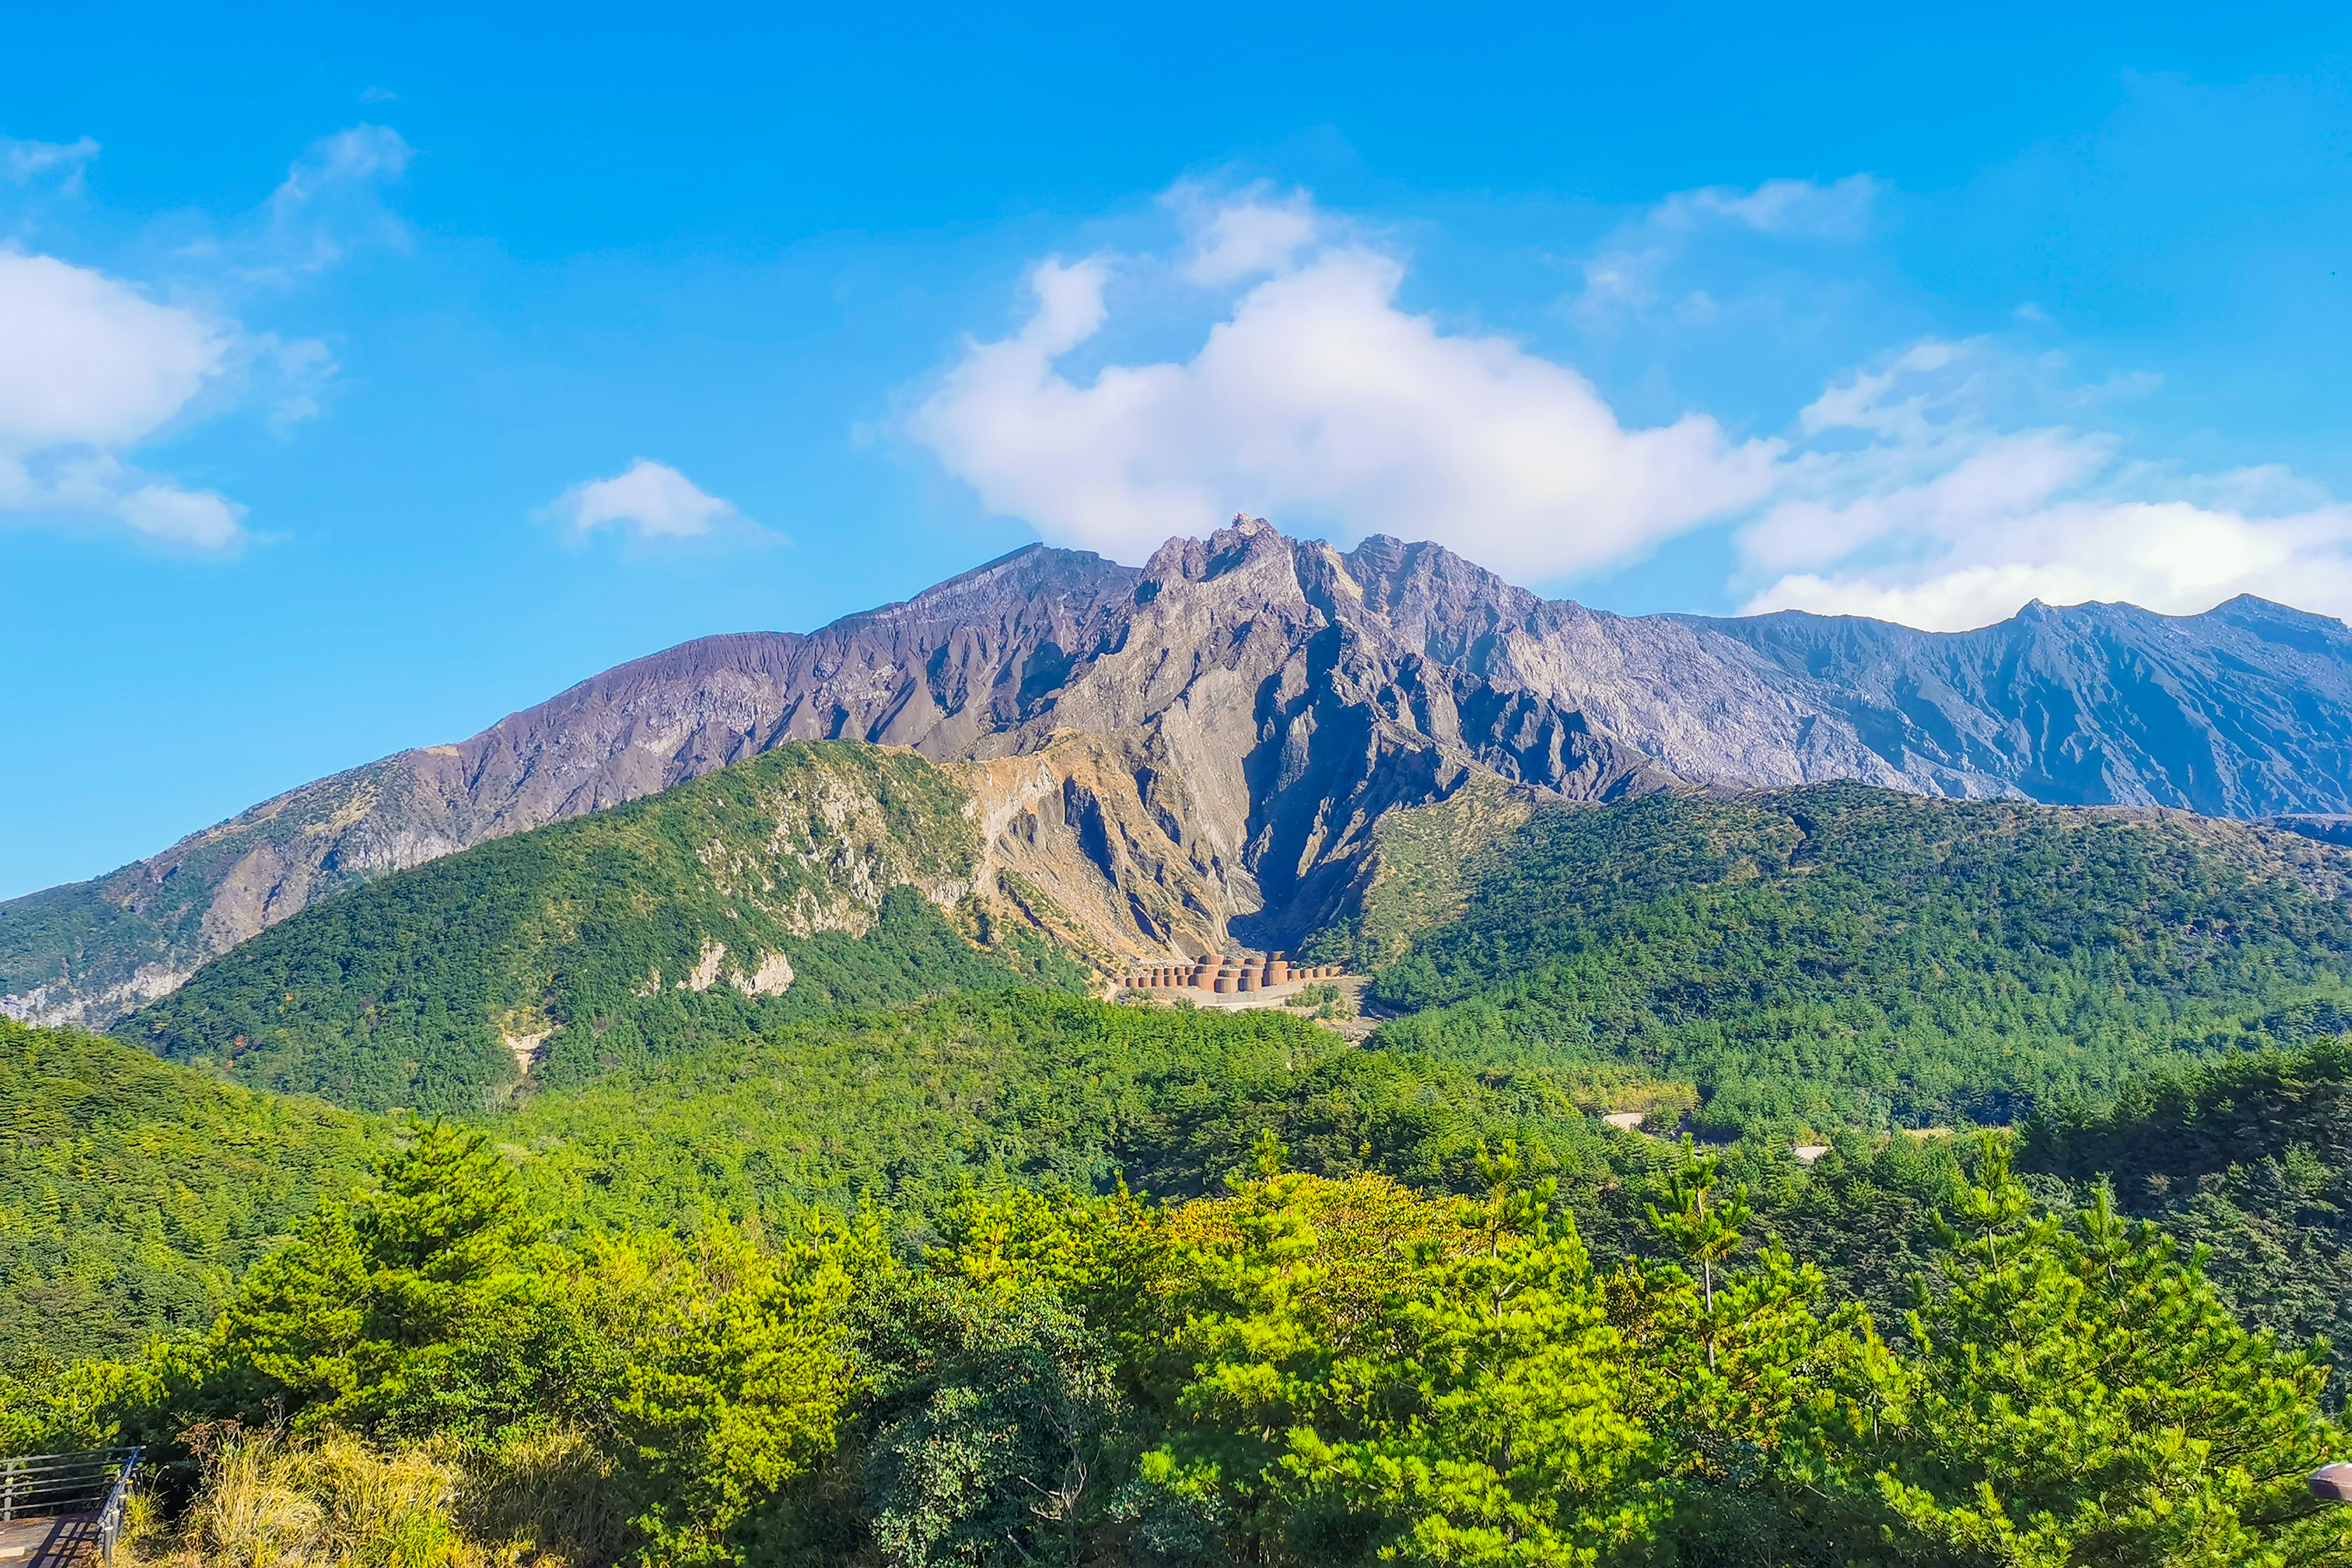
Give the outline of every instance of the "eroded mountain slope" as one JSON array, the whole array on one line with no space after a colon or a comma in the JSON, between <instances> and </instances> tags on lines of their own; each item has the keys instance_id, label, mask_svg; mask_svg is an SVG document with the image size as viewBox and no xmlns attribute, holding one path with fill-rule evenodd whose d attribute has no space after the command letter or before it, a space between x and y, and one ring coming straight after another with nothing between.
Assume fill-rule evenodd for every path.
<instances>
[{"instance_id":1,"label":"eroded mountain slope","mask_svg":"<svg viewBox=\"0 0 2352 1568\"><path fill-rule=\"evenodd\" d=\"M1061 912L1095 952L1140 957L1178 945L1291 944L1328 919L1363 878L1372 824L1395 806L1443 800L1474 779L1581 801L1622 798L1673 781L1748 788L1848 779L1930 795L2173 806L2240 816L2352 810L2352 634L2337 622L2242 598L2200 617L2162 617L2124 606L2034 607L2002 626L1953 635L1794 614L1740 620L1620 616L1538 597L1438 547L1374 537L1347 553L1240 519L1208 540L1172 540L1141 568L1036 546L816 633L710 637L616 668L458 744L422 748L298 789L110 876L0 904L0 1009L18 1017L102 1025L172 991L201 963L340 888L516 832L643 797L789 741L845 738L909 747L938 762L1047 758L1005 775L1042 832L1108 864L1106 895Z\"/></svg>"},{"instance_id":2,"label":"eroded mountain slope","mask_svg":"<svg viewBox=\"0 0 2352 1568\"><path fill-rule=\"evenodd\" d=\"M206 965L184 987L124 1021L118 1032L173 1059L215 1068L248 1086L315 1094L357 1109L476 1112L502 1104L520 1082L571 1082L836 1006L1024 984L1084 988L1088 974L1003 905L983 851L978 803L956 778L908 751L849 742L792 742L641 802L495 840L328 898Z\"/></svg>"}]
</instances>

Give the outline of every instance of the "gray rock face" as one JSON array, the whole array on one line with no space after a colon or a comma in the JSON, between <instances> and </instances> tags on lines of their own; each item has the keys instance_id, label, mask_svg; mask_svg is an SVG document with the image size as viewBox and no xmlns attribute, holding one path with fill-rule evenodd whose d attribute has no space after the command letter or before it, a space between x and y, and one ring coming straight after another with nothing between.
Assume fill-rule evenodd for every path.
<instances>
[{"instance_id":1,"label":"gray rock face","mask_svg":"<svg viewBox=\"0 0 2352 1568\"><path fill-rule=\"evenodd\" d=\"M2265 826L2281 828L2320 842L2352 847L2352 815L2284 815L2263 819Z\"/></svg>"},{"instance_id":2,"label":"gray rock face","mask_svg":"<svg viewBox=\"0 0 2352 1568\"><path fill-rule=\"evenodd\" d=\"M1347 553L1240 519L1208 540L1171 540L1141 570L1042 545L1018 552L898 604L807 633L706 637L611 669L457 745L429 746L304 786L110 876L0 904L0 1008L20 1018L100 1026L176 986L195 965L338 888L493 838L656 792L791 739L848 738L911 747L939 762L1059 756L1058 732L1094 737L1087 777L1066 780L1056 822L1104 867L1105 897L1132 907L1130 937L1142 950L1171 940L1165 910L1181 900L1192 931L1282 946L1326 920L1356 878L1383 811L1446 797L1474 776L1580 800L1607 800L1675 783L1759 787L1847 778L1919 793L2176 807L2235 817L2352 813L2352 633L2341 623L2245 597L2198 617L2166 617L2125 605L2033 606L2002 625L1960 635L1792 613L1749 618L1625 617L1539 598L1436 546L1375 537ZM1150 855L1127 853L1095 798L1107 756L1156 829Z\"/></svg>"},{"instance_id":3,"label":"gray rock face","mask_svg":"<svg viewBox=\"0 0 2352 1568\"><path fill-rule=\"evenodd\" d=\"M2343 623L2243 595L2201 616L2170 618L2126 605L2029 605L2011 620L1973 632L1937 635L1867 620L1789 614L1687 624L1754 650L1780 680L1848 722L1871 749L1926 788L1948 795L2015 793L2056 805L2163 805L2230 818L2352 810L2352 633Z\"/></svg>"}]
</instances>

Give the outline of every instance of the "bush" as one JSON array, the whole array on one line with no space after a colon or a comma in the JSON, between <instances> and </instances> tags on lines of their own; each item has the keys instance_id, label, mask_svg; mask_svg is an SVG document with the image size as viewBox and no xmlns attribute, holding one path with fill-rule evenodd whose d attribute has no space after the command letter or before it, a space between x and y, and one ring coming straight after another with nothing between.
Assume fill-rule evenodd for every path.
<instances>
[{"instance_id":1,"label":"bush","mask_svg":"<svg viewBox=\"0 0 2352 1568\"><path fill-rule=\"evenodd\" d=\"M454 1517L462 1478L454 1465L420 1448L381 1453L347 1433L329 1433L314 1440L289 1444L279 1428L248 1429L231 1423L197 1429L188 1438L203 1458L199 1483L175 1530L140 1531L131 1541L133 1562L157 1568L475 1568L499 1559L462 1535Z\"/></svg>"}]
</instances>

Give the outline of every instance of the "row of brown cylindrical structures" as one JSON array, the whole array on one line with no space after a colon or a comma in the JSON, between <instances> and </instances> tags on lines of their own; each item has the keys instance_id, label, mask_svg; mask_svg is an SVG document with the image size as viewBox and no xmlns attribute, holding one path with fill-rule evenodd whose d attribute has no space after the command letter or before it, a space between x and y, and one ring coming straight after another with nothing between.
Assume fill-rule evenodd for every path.
<instances>
[{"instance_id":1,"label":"row of brown cylindrical structures","mask_svg":"<svg viewBox=\"0 0 2352 1568\"><path fill-rule=\"evenodd\" d=\"M1342 973L1340 965L1294 966L1279 952L1255 956L1225 957L1215 953L1184 963L1150 966L1129 974L1123 983L1129 987L1144 989L1197 989L1223 994L1254 991L1297 981L1334 978Z\"/></svg>"}]
</instances>

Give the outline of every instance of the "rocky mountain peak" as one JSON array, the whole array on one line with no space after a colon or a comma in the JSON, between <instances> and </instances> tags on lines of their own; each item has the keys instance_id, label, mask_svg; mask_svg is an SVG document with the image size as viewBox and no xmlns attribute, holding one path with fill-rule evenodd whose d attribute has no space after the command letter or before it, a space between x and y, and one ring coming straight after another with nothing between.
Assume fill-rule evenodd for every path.
<instances>
[{"instance_id":1,"label":"rocky mountain peak","mask_svg":"<svg viewBox=\"0 0 2352 1568\"><path fill-rule=\"evenodd\" d=\"M1138 569L1084 552L1029 545L890 605L807 632L708 637L613 668L457 744L428 746L302 787L109 877L0 904L0 1006L21 1017L100 1025L176 985L195 964L337 889L480 842L650 795L793 740L848 739L911 748L939 763L1020 764L972 773L981 809L1007 838L996 861L1066 906L1106 962L1245 943L1289 946L1352 895L1386 811L1448 797L1465 783L1593 802L1671 785L1778 786L1843 778L1927 794L2168 806L2242 817L2352 812L2352 632L2340 622L2242 597L2200 616L2162 617L2129 605L2031 606L2012 620L1969 633L1931 634L1855 616L1620 616L1528 593L1439 545L1373 535L1345 552L1243 515L1204 539L1170 539Z\"/></svg>"}]
</instances>

